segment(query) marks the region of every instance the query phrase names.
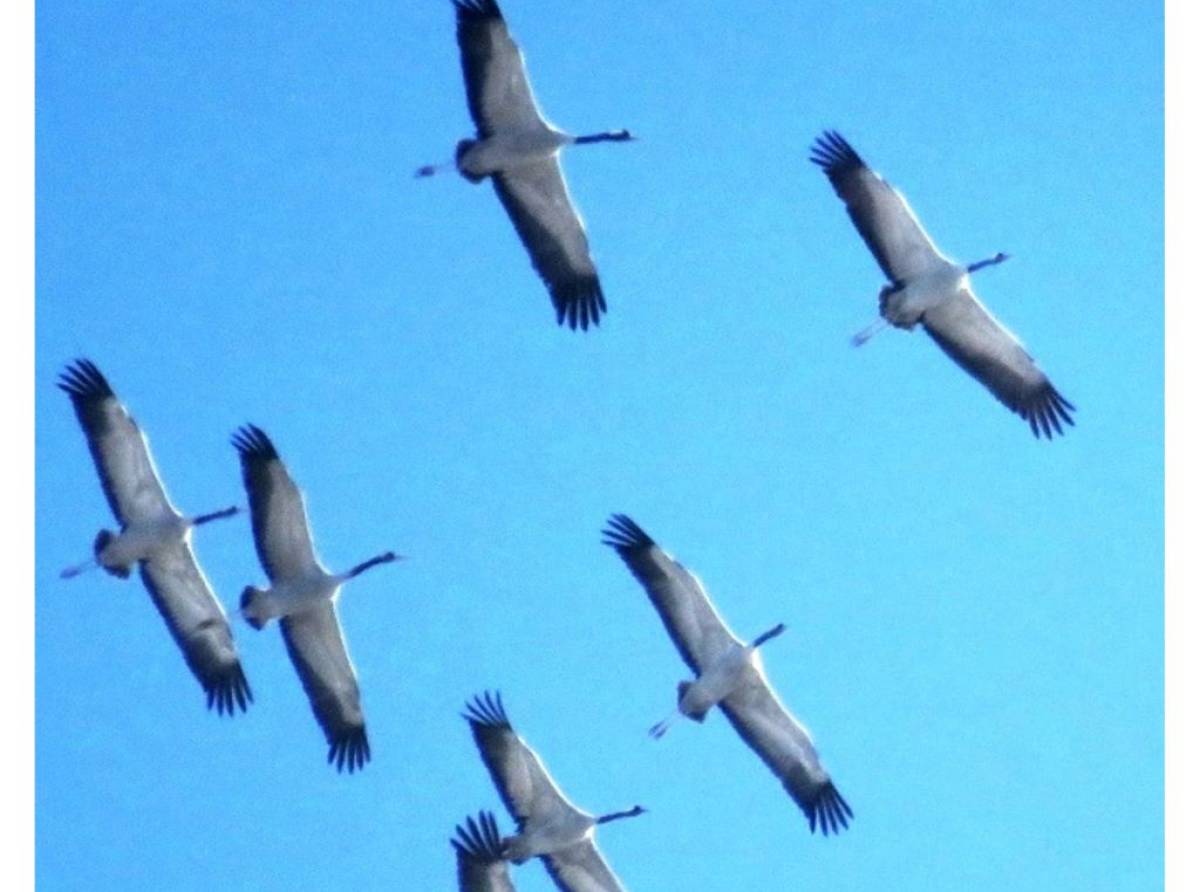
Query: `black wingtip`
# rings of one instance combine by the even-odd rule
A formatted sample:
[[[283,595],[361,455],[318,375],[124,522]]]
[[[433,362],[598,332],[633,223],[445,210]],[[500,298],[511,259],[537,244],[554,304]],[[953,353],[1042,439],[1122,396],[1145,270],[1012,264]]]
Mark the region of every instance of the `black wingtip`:
[[[465,711],[461,715],[473,726],[511,728],[511,724],[505,710],[500,692],[484,691],[482,695],[477,695],[465,704]]]
[[[607,305],[598,278],[593,276],[565,285],[552,286],[550,291],[559,326],[565,323],[572,330],[580,329],[586,331],[590,325],[599,326],[602,314],[607,311]]]
[[[208,710],[214,708],[219,716],[227,715],[232,716],[236,713],[235,706],[244,713],[253,701],[253,695],[240,662],[236,662],[224,670],[221,674],[210,681],[206,688]]]
[[[78,358],[72,363],[67,365],[61,373],[56,385],[71,397],[73,401],[97,400],[115,396],[114,392],[106,379],[93,362],[85,358]]]
[[[826,130],[813,143],[809,160],[820,167],[826,174],[832,178],[853,169],[866,166],[862,159],[844,138],[836,130]]]
[[[1076,411],[1074,405],[1063,397],[1054,387],[1047,382],[1044,388],[1031,403],[1018,409],[1019,416],[1028,423],[1035,437],[1040,439],[1044,435],[1047,440],[1051,440],[1055,434],[1062,436],[1065,432],[1062,426],[1064,422],[1070,426],[1076,425],[1070,413]]]
[[[602,532],[602,542],[622,554],[641,549],[653,547],[656,543],[642,528],[627,515],[618,513],[610,516],[607,527]]]
[[[462,22],[470,22],[491,19],[504,20],[496,0],[453,0],[458,20]]]
[[[348,731],[330,742],[327,758],[327,763],[336,765],[337,771],[352,774],[357,770],[361,771],[371,758],[370,745],[364,725]]]
[[[243,459],[251,459],[270,460],[279,458],[278,453],[272,442],[262,429],[253,424],[248,423],[237,429],[231,438],[231,443]]]
[[[450,841],[455,850],[466,857],[479,862],[492,862],[504,860],[502,845],[502,841],[494,814],[488,811],[481,810],[478,814],[478,820],[470,816],[465,819],[465,825],[456,825],[456,835]]]
[[[818,790],[814,797],[801,805],[802,809],[809,823],[810,831],[815,834],[818,824],[823,837],[832,833],[836,835],[840,830],[848,829],[849,822],[854,816],[853,811],[831,781],[827,781]]]

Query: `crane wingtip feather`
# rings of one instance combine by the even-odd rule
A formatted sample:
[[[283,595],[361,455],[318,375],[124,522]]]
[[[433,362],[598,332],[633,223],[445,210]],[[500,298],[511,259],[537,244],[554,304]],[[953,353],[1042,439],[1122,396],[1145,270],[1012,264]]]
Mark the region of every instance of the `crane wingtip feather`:
[[[237,429],[231,437],[231,443],[239,453],[244,460],[252,459],[265,460],[279,459],[279,455],[272,441],[262,429],[253,423],[246,423]]]
[[[654,540],[634,521],[628,515],[617,513],[610,516],[607,527],[602,532],[602,543],[607,545],[622,553],[641,548],[647,548],[655,545]]]
[[[827,781],[816,790],[814,795],[801,801],[800,805],[809,825],[810,831],[815,834],[819,826],[822,835],[838,834],[841,830],[848,829],[850,820],[854,817],[854,812],[831,781]]]
[[[88,359],[81,357],[66,365],[57,380],[57,386],[71,397],[73,401],[97,400],[115,396],[110,384],[94,363]]]
[[[810,151],[809,160],[820,167],[829,177],[833,178],[854,169],[866,166],[859,155],[837,130],[826,130],[815,139]]]
[[[598,277],[593,275],[568,282],[550,286],[550,292],[556,315],[557,322],[560,326],[565,323],[570,329],[587,331],[589,325],[599,327],[602,315],[607,311],[607,304]]]
[[[504,707],[501,695],[499,691],[494,692],[486,690],[481,694],[475,695],[472,699],[467,701],[462,717],[468,721],[473,727],[498,727],[511,729],[511,724]]]
[[[352,775],[356,770],[361,771],[371,759],[371,753],[365,725],[358,725],[330,741],[327,757],[327,763],[334,765],[339,773],[346,772]]]

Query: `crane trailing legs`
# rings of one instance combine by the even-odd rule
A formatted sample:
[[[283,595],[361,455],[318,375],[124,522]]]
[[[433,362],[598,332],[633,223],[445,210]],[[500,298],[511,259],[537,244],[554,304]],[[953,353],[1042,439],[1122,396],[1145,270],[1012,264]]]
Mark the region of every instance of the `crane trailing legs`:
[[[92,558],[66,568],[60,572],[60,578],[73,578],[89,570],[102,568],[111,575],[124,579],[129,577],[132,565],[140,559],[139,555],[146,549],[140,547],[141,537],[127,529],[118,534],[103,528],[97,535],[94,541]],[[232,517],[240,512],[239,506],[231,506],[221,510],[188,518],[183,518],[174,525],[180,527],[179,534],[181,538],[184,530],[216,520]]]
[[[678,686],[678,696],[677,709],[666,718],[653,726],[649,733],[655,739],[661,739],[675,719],[682,715],[698,723],[703,722],[710,708],[734,690],[747,668],[754,653],[765,642],[781,634],[787,629],[781,622],[754,639],[748,646],[732,648],[714,665],[694,681],[681,681]]]

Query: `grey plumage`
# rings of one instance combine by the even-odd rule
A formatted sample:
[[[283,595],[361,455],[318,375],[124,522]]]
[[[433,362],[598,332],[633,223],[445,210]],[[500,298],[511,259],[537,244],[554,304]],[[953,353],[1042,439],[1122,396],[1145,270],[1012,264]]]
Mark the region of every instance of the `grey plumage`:
[[[535,855],[541,859],[559,889],[570,892],[621,892],[623,886],[599,852],[594,839],[595,825],[614,819],[641,814],[644,810],[639,805],[627,811],[595,817],[581,810],[568,800],[552,779],[538,755],[514,731],[499,694],[486,692],[467,704],[464,712],[482,759],[503,801],[518,826],[518,835],[503,840],[502,851],[505,858],[520,863]]]
[[[902,195],[871,169],[840,134],[828,130],[815,141],[810,160],[824,171],[839,197],[844,201],[852,222],[890,282],[880,293],[880,313],[889,323],[909,329],[919,322],[943,351],[1028,424],[1037,438],[1063,434],[1063,424],[1073,425],[1074,406],[1058,392],[1017,338],[995,319],[972,292],[968,272],[1007,259],[1003,253],[967,267],[954,263],[939,251]]]
[[[818,827],[825,835],[847,828],[853,813],[824,769],[807,730],[784,708],[760,666],[752,657],[728,694],[716,702],[738,733],[780,780],[806,817],[813,833]],[[667,554],[639,525],[626,515],[615,514],[603,532],[603,543],[613,548],[645,590],[677,649],[698,680],[714,670],[736,648],[744,647],[721,618],[699,579]],[[767,634],[777,634],[781,626]]]
[[[551,296],[558,323],[585,330],[598,324],[607,307],[582,221],[570,197],[558,157],[561,148],[576,143],[632,140],[628,131],[614,131],[577,138],[552,127],[543,117],[532,92],[522,53],[511,37],[496,0],[454,0],[457,37],[468,106],[476,128],[476,138],[459,142],[454,163],[464,178],[476,183],[491,177],[495,191]],[[419,169],[418,175],[431,174],[438,168],[430,166]]]
[[[150,454],[147,439],[95,364],[81,358],[62,372],[57,386],[67,393],[82,427],[107,500],[123,531],[119,535],[103,530],[96,540],[96,563],[118,576],[128,576],[128,565],[106,565],[102,559],[108,546],[123,536],[141,535],[146,547],[131,556],[152,599],[189,667],[205,692],[208,707],[223,715],[245,710],[254,697],[241,665],[226,615],[199,566],[188,538],[196,518],[185,518],[171,505]],[[233,514],[233,508],[212,516]],[[78,567],[63,574],[76,575]]]
[[[261,616],[254,612],[260,599],[269,599],[270,593],[248,587],[243,593],[242,610],[251,624],[260,629],[269,619],[278,617],[287,652],[297,672],[328,745],[327,762],[352,773],[364,767],[371,755],[357,678],[333,604],[343,582],[355,573],[330,575],[316,558],[303,497],[266,433],[254,425],[244,425],[231,439],[239,455],[243,479],[250,505],[256,551],[274,590],[284,591],[289,599]]]

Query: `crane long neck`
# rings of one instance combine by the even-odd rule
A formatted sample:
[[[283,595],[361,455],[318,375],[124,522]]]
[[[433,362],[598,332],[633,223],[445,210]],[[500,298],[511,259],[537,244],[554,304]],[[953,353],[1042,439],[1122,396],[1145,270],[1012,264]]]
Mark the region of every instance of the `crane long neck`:
[[[396,555],[389,551],[371,558],[351,568],[344,576],[345,579],[350,579],[371,568],[379,564],[390,562],[396,560]]]
[[[606,132],[575,137],[573,141],[576,144],[587,144],[608,141],[623,141],[629,139],[628,134],[622,131],[614,132]]]
[[[603,815],[596,818],[596,823],[601,824],[618,819],[636,816],[642,814],[644,810],[636,806],[628,810],[615,812]]]
[[[1008,255],[1001,252],[990,258],[984,259],[968,265],[967,269],[968,273],[972,273],[980,269],[993,265],[998,264],[1008,259]]]
[[[781,634],[786,628],[784,624],[780,623],[771,629],[763,633],[753,640],[751,647],[757,648],[767,641]]]
[[[200,515],[192,519],[192,525],[200,525],[215,520],[231,517],[235,515],[240,511],[237,505],[218,511]]]

